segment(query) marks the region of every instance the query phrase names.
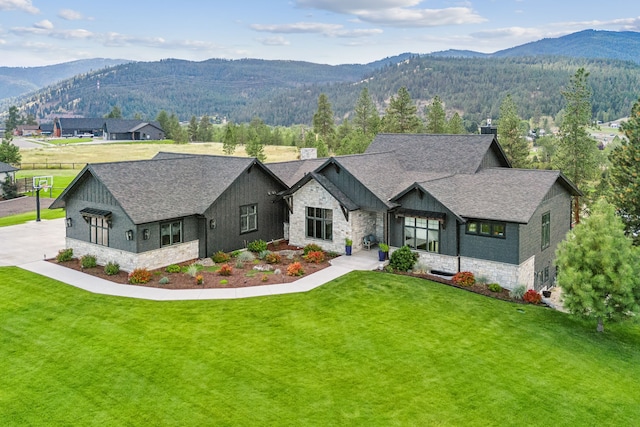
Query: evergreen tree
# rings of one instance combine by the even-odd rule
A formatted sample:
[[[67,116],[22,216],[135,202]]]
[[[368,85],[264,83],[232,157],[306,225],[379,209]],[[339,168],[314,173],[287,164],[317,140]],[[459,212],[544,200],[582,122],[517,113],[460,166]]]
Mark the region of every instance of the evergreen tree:
[[[245,150],[248,156],[256,158],[262,162],[266,161],[266,156],[264,152],[264,146],[256,139],[248,141],[245,147]]]
[[[156,118],[156,120],[160,125],[163,130],[164,130],[166,137],[170,139],[168,131],[169,131],[169,116],[168,114],[165,110],[161,110],[158,114]]]
[[[234,154],[236,146],[236,139],[234,131],[234,126],[233,122],[229,122],[225,125],[222,138],[223,146],[223,152],[228,155]]]
[[[417,107],[413,102],[406,87],[402,86],[398,91],[397,95],[392,97],[383,120],[383,128],[384,132],[395,133],[418,133],[422,128],[422,124],[417,115]]]
[[[192,115],[191,117],[187,128],[188,140],[192,142],[197,140],[198,132],[198,123],[197,119],[195,115]]]
[[[354,127],[364,135],[374,135],[378,132],[380,124],[380,117],[378,111],[369,94],[369,91],[367,87],[363,87],[355,107],[355,116],[353,122]]]
[[[447,127],[446,114],[441,99],[436,95],[433,100],[430,106],[425,107],[426,125],[426,132],[432,134],[443,134],[447,132]]]
[[[556,280],[563,291],[564,305],[571,313],[589,319],[597,319],[599,332],[604,330],[604,320],[614,321],[631,316],[638,311],[639,280],[638,255],[629,238],[625,236],[622,222],[615,214],[613,206],[601,200],[594,205],[590,216],[572,230],[567,239],[558,246],[556,264],[560,270]]]
[[[567,104],[564,110],[559,139],[555,157],[555,166],[563,172],[576,186],[584,191],[587,184],[596,177],[598,172],[599,154],[597,143],[587,132],[587,128],[591,123],[591,105],[590,101],[591,91],[587,84],[588,73],[581,67],[571,78],[568,90],[561,92]],[[580,220],[581,201],[577,195],[574,199],[574,219],[577,224]]]
[[[205,142],[209,142],[213,141],[213,128],[208,115],[203,115],[198,125],[197,132],[197,136],[196,140]]]
[[[531,164],[529,157],[530,152],[529,145],[522,133],[520,127],[520,118],[517,113],[517,107],[510,94],[508,94],[503,101],[500,107],[500,116],[497,127],[499,142],[511,163],[514,168],[529,168]]]
[[[326,94],[321,93],[318,99],[318,108],[313,117],[313,130],[316,135],[325,142],[330,149],[334,149],[336,129],[335,128],[334,114],[332,110]]]
[[[640,98],[633,106],[629,120],[622,124],[621,128],[626,138],[622,138],[619,145],[610,153],[609,158],[611,165],[609,169],[609,191],[607,195],[609,202],[615,206],[625,226],[626,235],[634,237],[634,244],[640,244]]]
[[[21,160],[21,155],[18,147],[11,142],[12,139],[10,134],[3,138],[0,147],[0,161],[8,164],[16,166],[20,164]]]
[[[7,118],[5,122],[5,135],[13,135],[13,131],[17,128],[20,123],[21,119],[17,106],[11,106],[9,109],[9,113]]]
[[[6,176],[5,180],[1,183],[0,188],[0,196],[7,200],[12,199],[18,197],[18,191],[17,184],[12,180],[11,176]]]
[[[449,134],[465,134],[467,133],[462,119],[456,111],[451,118],[448,123],[448,130],[447,130]]]
[[[112,118],[119,119],[123,118],[122,112],[120,108],[116,105],[117,106],[113,106],[111,110],[108,114],[103,117],[107,118]]]

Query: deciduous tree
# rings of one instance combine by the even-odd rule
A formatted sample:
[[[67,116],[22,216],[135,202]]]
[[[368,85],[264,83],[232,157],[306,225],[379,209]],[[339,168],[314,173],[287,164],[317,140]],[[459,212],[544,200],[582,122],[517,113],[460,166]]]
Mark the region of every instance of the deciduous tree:
[[[518,168],[529,168],[531,164],[529,157],[530,152],[529,145],[522,133],[520,127],[520,118],[517,112],[517,107],[510,94],[508,94],[503,101],[500,107],[500,116],[497,127],[499,142],[504,150],[513,167]]]
[[[21,155],[17,146],[12,143],[12,139],[10,135],[7,135],[2,141],[0,145],[0,162],[2,162],[16,166],[21,162]]]
[[[632,245],[631,240],[625,236],[623,223],[615,214],[614,207],[601,199],[594,204],[590,216],[572,230],[565,241],[558,245],[556,263],[559,270],[557,281],[563,291],[564,305],[571,313],[589,319],[596,319],[598,324],[597,328],[600,332],[604,330],[604,320],[613,321],[620,320],[638,312],[639,278],[638,253]]]

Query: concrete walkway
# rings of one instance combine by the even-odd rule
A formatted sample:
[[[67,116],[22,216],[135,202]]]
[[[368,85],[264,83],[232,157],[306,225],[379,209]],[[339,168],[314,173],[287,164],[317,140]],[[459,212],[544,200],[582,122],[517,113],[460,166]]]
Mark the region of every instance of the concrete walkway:
[[[31,262],[55,257],[60,249],[65,248],[65,227],[64,218],[52,220],[43,220],[39,222],[34,221],[18,225],[4,227],[0,227],[0,266],[19,266]]]

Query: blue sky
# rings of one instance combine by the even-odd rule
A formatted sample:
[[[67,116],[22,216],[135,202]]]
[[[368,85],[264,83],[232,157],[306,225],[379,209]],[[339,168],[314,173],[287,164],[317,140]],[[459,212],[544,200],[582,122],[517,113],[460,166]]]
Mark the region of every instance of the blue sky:
[[[366,63],[405,52],[426,53],[449,49],[466,49],[489,53],[548,37],[557,37],[585,29],[640,31],[640,12],[627,0],[596,2],[592,0],[496,0],[490,1],[386,0],[229,0],[222,1],[188,0],[147,1],[141,0],[0,0],[0,66],[38,66],[96,57],[149,61],[165,58],[200,60],[211,58],[251,58],[301,60],[327,64]]]

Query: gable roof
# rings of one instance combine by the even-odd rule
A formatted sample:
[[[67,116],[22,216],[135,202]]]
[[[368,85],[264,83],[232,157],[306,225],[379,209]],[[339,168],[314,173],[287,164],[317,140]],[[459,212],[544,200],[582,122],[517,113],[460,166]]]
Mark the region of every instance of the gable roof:
[[[18,171],[19,169],[9,164],[2,162],[0,162],[0,173],[6,173]]]
[[[57,121],[58,125],[62,131],[75,129],[80,130],[95,130],[100,129],[103,127],[105,120],[104,118],[59,118]]]
[[[159,158],[148,160],[89,164],[83,170],[53,203],[52,208],[63,207],[65,199],[79,181],[90,175],[103,184],[134,223],[138,224],[152,222],[204,213],[219,196],[243,173],[253,167],[261,168],[284,186],[282,182],[269,171],[257,159],[236,157],[200,155],[194,155],[170,158]]]
[[[134,132],[148,125],[153,126],[159,130],[163,130],[158,122],[146,122],[141,120],[117,119],[103,119],[104,123],[105,130],[109,133],[127,133]]]
[[[288,188],[292,186],[303,178],[309,173],[315,170],[326,162],[327,158],[323,158],[319,159],[314,159],[298,160],[283,162],[268,163],[264,165],[287,184]]]
[[[559,183],[563,186],[573,195],[582,194],[560,171],[514,169],[504,168],[486,168],[475,174],[461,174],[453,175],[439,179],[415,183],[460,217],[482,219],[486,219],[525,224],[529,221],[540,204],[555,184]],[[404,193],[400,193],[394,200],[401,198]]]

